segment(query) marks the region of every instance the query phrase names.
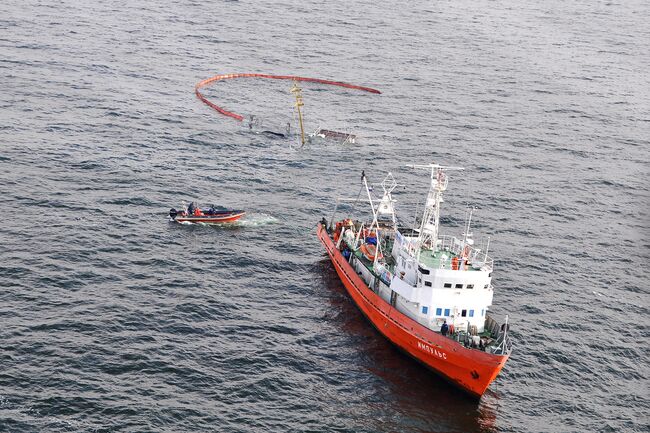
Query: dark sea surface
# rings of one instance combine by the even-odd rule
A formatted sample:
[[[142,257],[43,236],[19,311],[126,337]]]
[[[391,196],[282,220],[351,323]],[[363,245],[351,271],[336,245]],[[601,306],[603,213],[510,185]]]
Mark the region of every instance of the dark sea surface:
[[[185,2],[78,1],[48,2],[8,0],[0,5],[0,202],[5,213],[0,236],[0,432],[322,432],[646,432],[650,430],[649,360],[650,172],[650,4],[646,1],[411,1],[397,2],[239,1]],[[427,191],[427,174],[404,166],[434,161],[467,168],[452,174],[443,209],[443,233],[460,235],[466,206],[476,206],[474,232],[477,238],[491,236],[490,253],[496,260],[493,316],[509,315],[515,347],[508,364],[480,402],[474,402],[399,352],[375,331],[351,302],[315,236],[315,222],[331,215],[336,196],[357,197],[361,169],[376,183],[390,170],[404,186],[395,195],[400,216],[408,222]],[[362,137],[357,145],[313,144],[298,150],[295,140],[271,138],[214,112],[194,97],[194,84],[213,75],[238,72],[290,74],[346,81],[381,89],[382,96],[303,82],[306,128],[348,129]],[[217,83],[203,92],[215,102],[244,115],[254,114],[272,128],[292,120],[291,82],[245,79]],[[247,209],[247,219],[230,227],[186,226],[168,223],[166,213],[186,199]]]

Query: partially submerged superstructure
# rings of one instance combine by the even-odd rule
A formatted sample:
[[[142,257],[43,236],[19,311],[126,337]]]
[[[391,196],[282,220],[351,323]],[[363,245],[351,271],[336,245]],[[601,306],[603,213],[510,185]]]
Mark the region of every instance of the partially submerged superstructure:
[[[355,144],[357,140],[357,135],[347,132],[335,131],[318,127],[313,133],[309,134],[310,141],[314,140],[319,139],[337,142],[343,144],[349,143],[350,144]]]
[[[195,94],[202,102],[222,115],[241,121],[247,119],[247,128],[252,131],[274,137],[291,137],[293,132],[290,122],[279,126],[273,121],[262,122],[260,117],[256,115],[244,116],[228,110],[212,102],[200,91],[213,83],[224,80],[247,78],[278,80],[292,80],[293,84],[290,91],[295,97],[296,126],[294,128],[299,135],[300,147],[304,146],[307,140],[312,141],[320,139],[344,143],[355,143],[357,139],[356,135],[346,132],[341,132],[328,129],[318,128],[312,133],[306,134],[304,125],[303,108],[304,104],[301,89],[297,83],[301,82],[314,83],[320,85],[331,86],[370,93],[377,94],[382,92],[373,88],[337,81],[288,75],[277,75],[250,73],[243,73],[239,74],[229,74],[217,75],[197,83],[195,87]]]

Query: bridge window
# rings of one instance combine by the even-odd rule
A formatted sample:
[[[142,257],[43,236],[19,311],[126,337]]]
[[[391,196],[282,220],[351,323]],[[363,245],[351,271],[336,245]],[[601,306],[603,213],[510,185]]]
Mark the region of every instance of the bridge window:
[[[469,317],[474,317],[474,311],[475,310],[471,309],[469,311]]]
[[[429,281],[425,281],[424,284],[426,286],[431,287],[432,285],[433,284]]]
[[[463,284],[456,284],[455,287],[457,289],[461,289],[463,288]]]
[[[464,309],[461,312],[461,316],[464,317],[468,316],[467,315],[467,311],[468,310]]]
[[[442,316],[442,308],[436,308],[436,316]]]
[[[424,315],[428,314],[428,306],[423,306],[422,309],[422,314],[426,314]]]
[[[444,283],[444,288],[451,288],[452,286],[452,284],[450,283]]]
[[[465,287],[468,289],[472,289],[474,288],[474,284],[469,284]]]
[[[421,274],[425,275],[429,275],[430,273],[431,272],[427,269],[421,268],[423,267],[418,267],[418,271],[419,270]]]
[[[445,309],[444,311],[444,315],[445,317],[449,317],[450,315],[450,309]]]

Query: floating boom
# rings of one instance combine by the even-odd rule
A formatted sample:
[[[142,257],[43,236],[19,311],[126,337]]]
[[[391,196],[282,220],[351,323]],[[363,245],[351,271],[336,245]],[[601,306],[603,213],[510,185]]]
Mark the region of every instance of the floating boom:
[[[209,101],[200,91],[200,89],[214,82],[227,79],[244,78],[259,78],[283,80],[289,80],[310,82],[347,88],[381,95],[381,91],[368,87],[362,86],[336,81],[287,75],[275,75],[246,73],[240,74],[231,74],[217,75],[199,82],[195,87],[195,94],[201,101],[221,114],[235,119],[241,122],[244,117],[236,113],[227,110]]]

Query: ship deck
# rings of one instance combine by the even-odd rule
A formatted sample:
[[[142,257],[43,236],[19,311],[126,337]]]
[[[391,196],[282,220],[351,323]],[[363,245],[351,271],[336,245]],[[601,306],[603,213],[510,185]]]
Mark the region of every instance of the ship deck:
[[[428,268],[437,269],[444,268],[451,269],[453,259],[456,258],[460,260],[460,256],[451,251],[445,250],[438,250],[434,252],[427,248],[422,248],[420,254],[419,261]],[[465,270],[470,271],[476,271],[481,269],[473,267],[471,264],[465,266]],[[443,261],[443,256],[446,257]]]

